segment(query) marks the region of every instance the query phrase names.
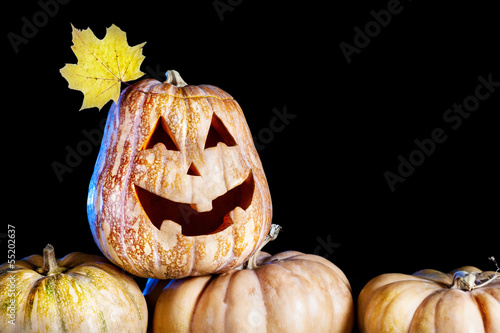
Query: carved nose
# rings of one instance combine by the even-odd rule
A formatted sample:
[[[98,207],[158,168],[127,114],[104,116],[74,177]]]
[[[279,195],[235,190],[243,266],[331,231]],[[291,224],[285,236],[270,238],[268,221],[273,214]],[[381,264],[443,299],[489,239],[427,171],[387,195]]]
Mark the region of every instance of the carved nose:
[[[187,174],[193,176],[200,176],[200,174],[197,167],[196,167],[194,163],[191,163],[189,168],[188,169]]]

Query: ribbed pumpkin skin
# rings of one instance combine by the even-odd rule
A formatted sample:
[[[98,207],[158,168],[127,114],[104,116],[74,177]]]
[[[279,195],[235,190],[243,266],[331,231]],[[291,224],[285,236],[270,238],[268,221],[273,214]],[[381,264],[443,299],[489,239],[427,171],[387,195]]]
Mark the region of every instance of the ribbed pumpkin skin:
[[[322,257],[291,251],[286,251],[273,256],[263,253],[259,257],[260,266],[253,269],[232,270],[220,275],[194,277],[170,281],[167,286],[161,291],[166,281],[149,280],[145,292],[151,311],[156,303],[152,328],[154,333],[218,332],[222,333],[257,332],[261,333],[270,332],[278,333],[309,332],[319,333],[328,332],[348,333],[352,331],[354,316],[354,309],[350,285],[343,272],[335,265]],[[152,288],[155,283],[159,284]]]
[[[70,269],[64,272],[48,276],[39,274],[36,269],[43,266],[42,255],[33,255],[17,261],[13,270],[6,264],[0,266],[0,330],[3,333],[33,332],[42,333],[82,333],[86,332],[105,333],[126,332],[131,333],[146,332],[148,314],[145,300],[137,284],[121,270],[110,264],[102,257],[74,252],[57,261],[59,265]],[[11,319],[8,307],[13,300],[15,304]],[[8,323],[12,318],[14,323]],[[11,293],[13,289],[15,298]]]
[[[482,272],[475,267],[467,266],[453,271],[447,274],[434,270],[423,270],[410,275],[392,273],[380,275],[371,280],[362,290],[358,299],[358,318],[360,331],[368,333],[400,332],[417,333],[430,333],[443,332],[458,333],[483,332],[487,333],[500,332],[500,278],[487,285],[471,290],[451,289],[447,287],[453,283],[453,275],[456,271],[477,272]]]
[[[155,80],[143,80],[124,91],[118,103],[111,108],[98,158],[90,184],[87,209],[89,222],[94,239],[105,256],[114,263],[134,275],[162,279],[219,273],[241,265],[257,248],[269,231],[272,212],[271,201],[266,178],[249,129],[241,109],[236,101],[228,94],[214,86],[186,86],[181,88],[168,83],[161,83]],[[140,202],[137,189],[168,199],[173,210],[177,209],[176,202],[197,208],[198,212],[186,217],[181,210],[175,219],[165,219],[161,225],[154,225],[143,208],[144,205],[159,206],[155,202]],[[207,138],[213,121],[212,117],[222,122],[234,141],[234,145],[219,142],[216,146],[205,148]],[[176,145],[173,150],[160,143],[148,148],[148,142],[159,120]],[[215,199],[233,194],[230,190],[239,191],[235,198],[230,198],[235,208],[227,212],[217,208]],[[190,224],[190,217],[210,211],[212,204],[220,215],[220,221],[205,222],[203,218]],[[203,230],[199,234],[187,235],[183,228]],[[193,165],[199,175],[189,174]],[[187,221],[182,226],[179,220],[185,217]]]

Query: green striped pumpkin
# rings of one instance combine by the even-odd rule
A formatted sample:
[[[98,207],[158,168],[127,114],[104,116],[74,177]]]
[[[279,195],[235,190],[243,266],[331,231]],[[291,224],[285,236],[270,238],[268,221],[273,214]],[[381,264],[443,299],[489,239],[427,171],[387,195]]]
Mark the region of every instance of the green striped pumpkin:
[[[44,250],[44,256],[33,255],[14,262],[6,263],[0,266],[0,331],[5,333],[10,332],[49,332],[53,333],[64,332],[147,332],[147,309],[145,300],[138,286],[133,279],[101,257],[77,252],[69,254],[60,260],[56,260],[52,246],[48,245]]]

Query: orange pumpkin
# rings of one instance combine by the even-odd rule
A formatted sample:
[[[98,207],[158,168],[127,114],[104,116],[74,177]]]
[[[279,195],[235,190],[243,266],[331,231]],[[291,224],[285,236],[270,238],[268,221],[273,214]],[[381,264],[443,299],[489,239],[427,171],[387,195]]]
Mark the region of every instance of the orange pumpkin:
[[[67,255],[60,260],[56,260],[53,247],[47,244],[43,256],[33,255],[11,263],[0,265],[0,331],[4,333],[17,332],[57,333],[62,332],[82,333],[87,332],[126,332],[133,333],[146,332],[148,315],[146,302],[137,284],[121,270],[110,264],[103,257],[76,252]]]
[[[399,274],[383,274],[371,280],[362,290],[358,299],[358,317],[360,331],[368,333],[399,332],[451,332],[455,333],[478,332],[490,333],[495,332],[500,332],[500,280],[495,272],[483,272],[475,267],[467,266],[453,271],[447,274],[431,269],[419,271],[411,275]]]
[[[144,292],[149,305],[150,313],[154,312],[152,327],[154,333],[209,332],[342,332],[351,332],[353,326],[354,310],[350,285],[344,273],[334,264],[322,257],[293,251],[287,251],[272,256],[266,253],[257,253],[245,268],[235,269],[220,275],[193,277],[170,281],[149,279]]]
[[[266,178],[243,113],[237,102],[228,94],[217,87],[205,85],[197,86],[186,85],[176,71],[169,71],[166,84],[151,79],[141,81],[123,91],[119,102],[111,107],[99,154],[89,188],[87,211],[92,234],[100,249],[108,259],[125,270],[137,276],[164,279],[224,272],[240,265],[252,255],[269,231],[272,212],[270,195]]]

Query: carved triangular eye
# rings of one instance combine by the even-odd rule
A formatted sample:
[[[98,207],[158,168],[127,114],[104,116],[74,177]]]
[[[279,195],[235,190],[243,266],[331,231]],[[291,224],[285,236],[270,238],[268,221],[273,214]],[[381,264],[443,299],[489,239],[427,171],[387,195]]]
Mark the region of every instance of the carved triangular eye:
[[[168,150],[178,151],[179,150],[174,142],[172,134],[169,129],[167,124],[163,117],[159,117],[159,118],[155,125],[153,130],[148,139],[144,144],[143,149],[150,149],[154,147],[158,143],[163,143]]]
[[[212,117],[211,125],[209,130],[205,144],[205,149],[217,146],[217,142],[222,142],[229,146],[236,146],[236,143],[233,137],[219,118],[214,113]]]

